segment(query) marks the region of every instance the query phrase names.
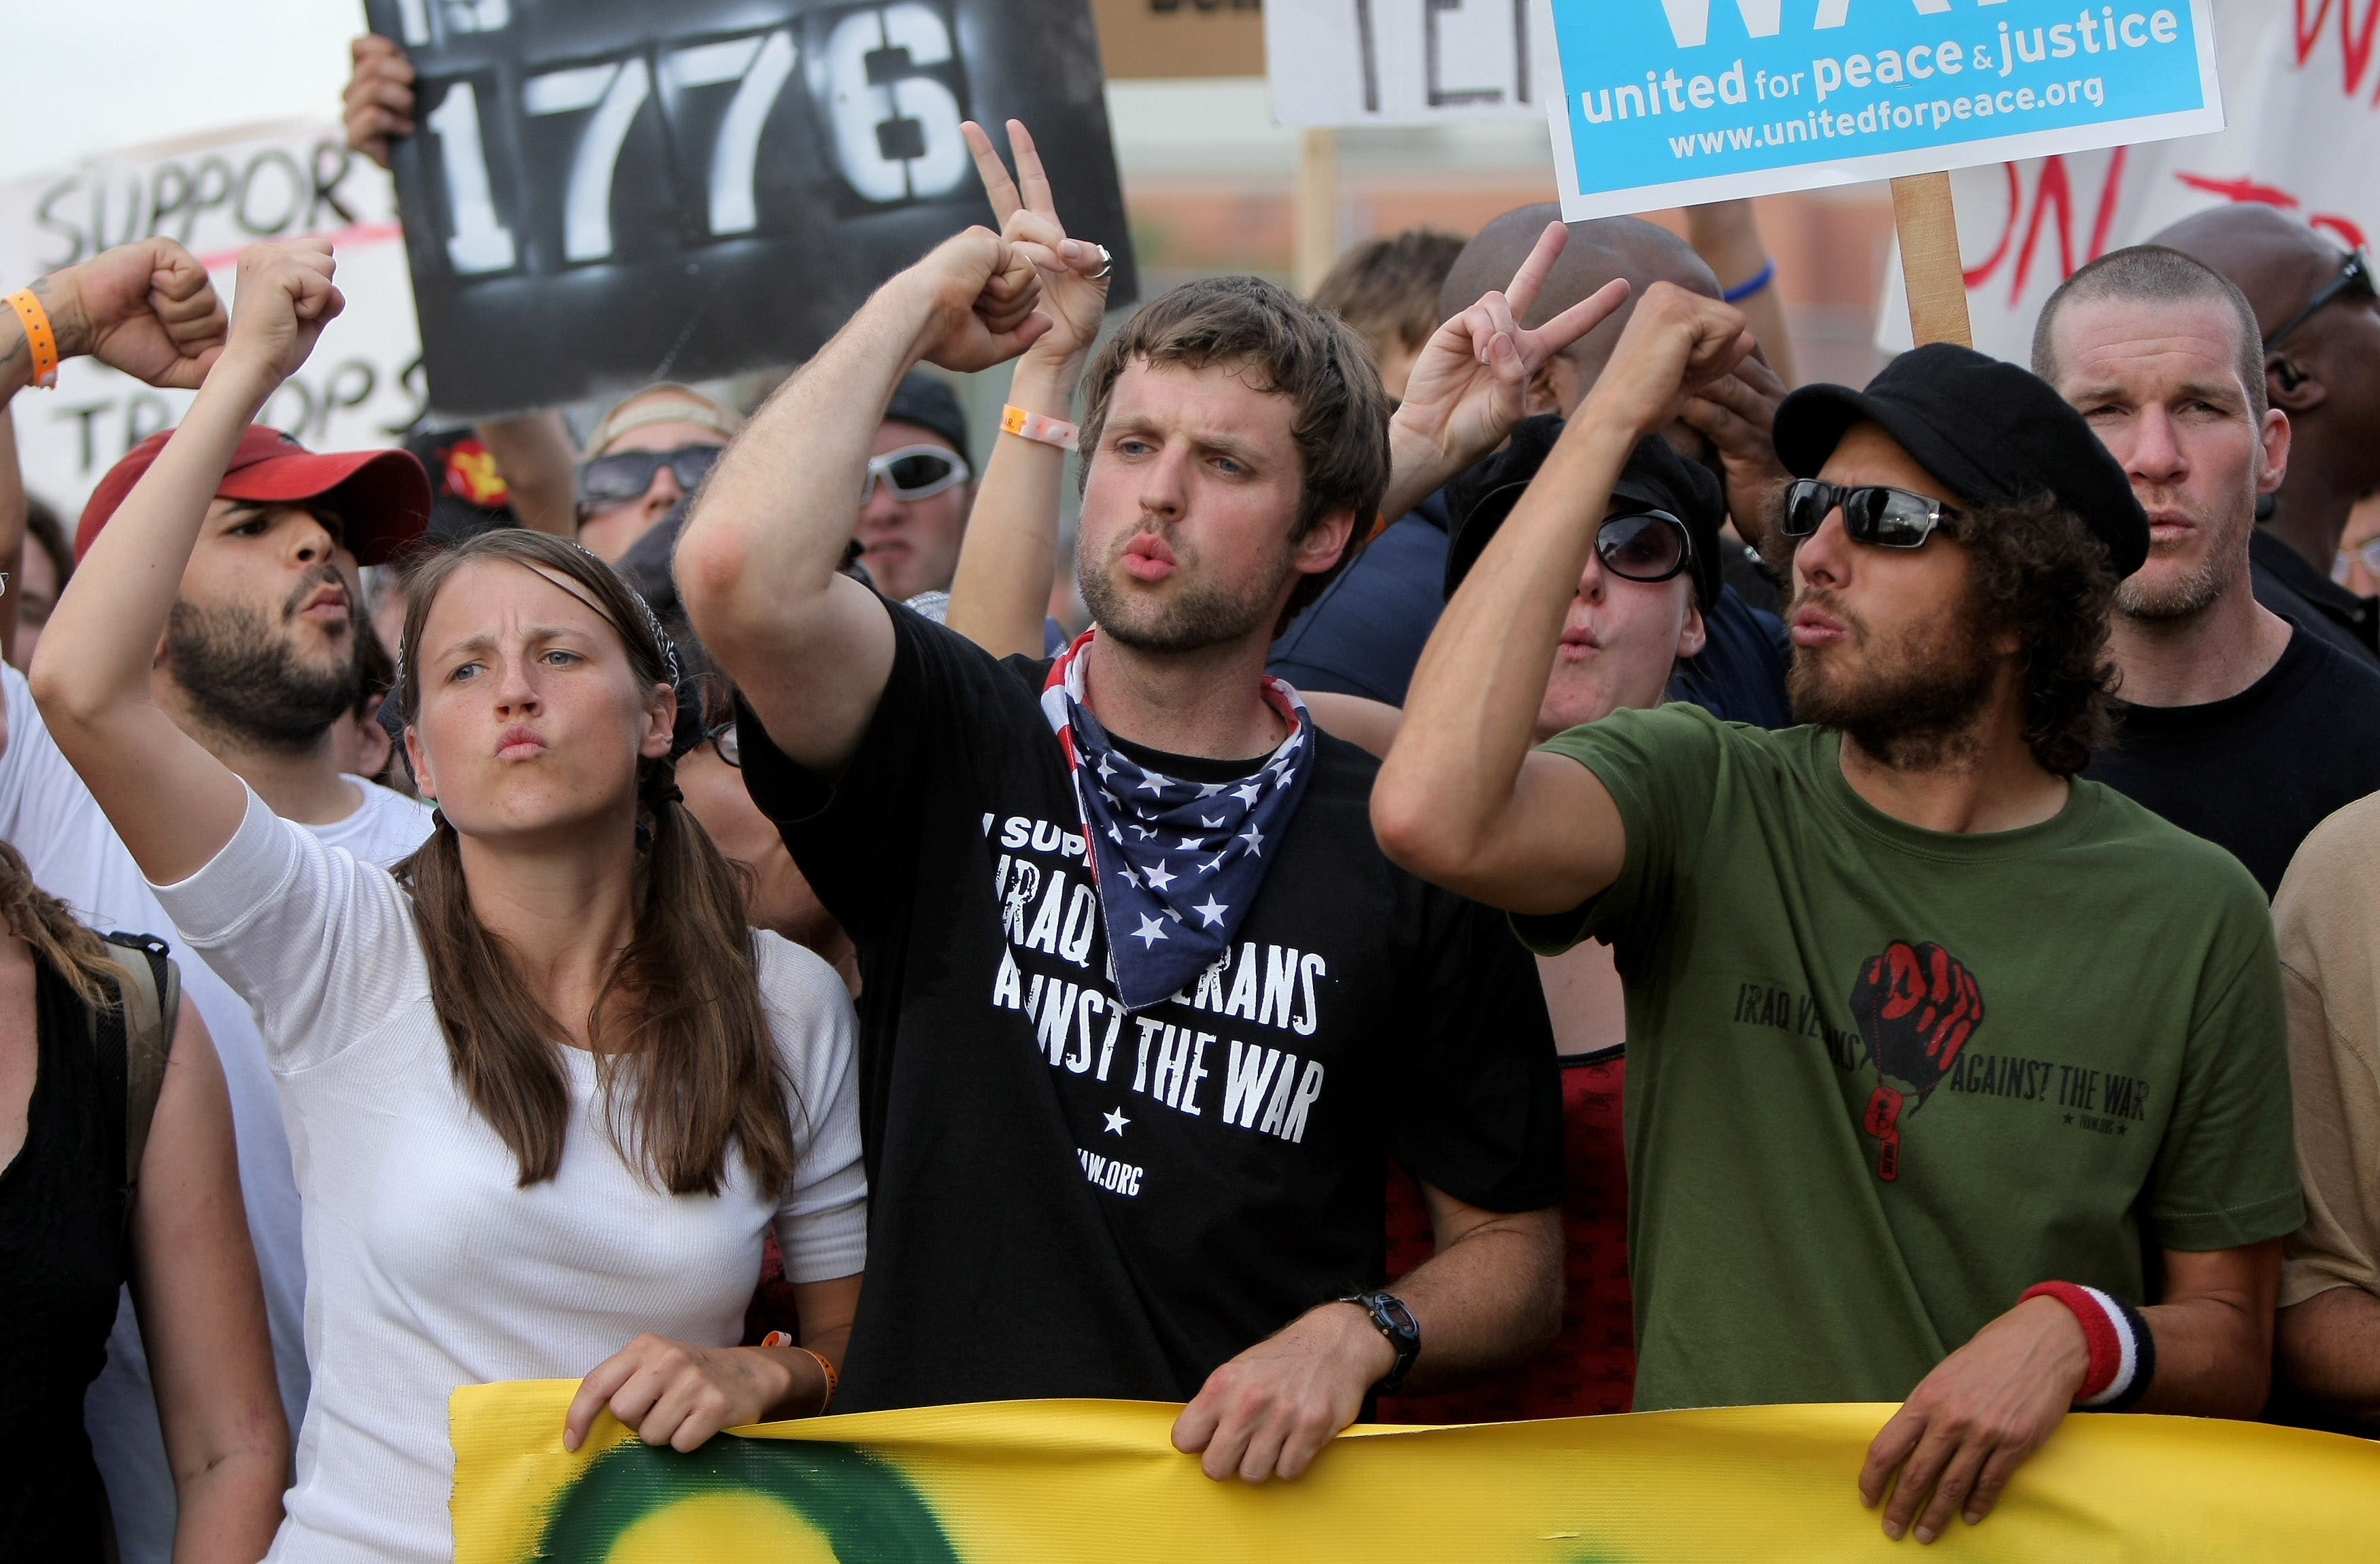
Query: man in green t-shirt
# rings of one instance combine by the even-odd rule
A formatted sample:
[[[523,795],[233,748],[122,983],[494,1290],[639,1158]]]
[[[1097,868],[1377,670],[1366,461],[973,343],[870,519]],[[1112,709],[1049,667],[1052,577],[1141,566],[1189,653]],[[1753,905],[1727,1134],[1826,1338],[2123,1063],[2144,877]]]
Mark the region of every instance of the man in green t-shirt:
[[[1529,750],[1530,724],[1610,481],[1636,442],[1749,349],[1736,311],[1670,287],[1649,290],[1585,406],[1448,608],[1417,668],[1401,732],[1375,786],[1373,820],[1389,855],[1429,879],[1504,909],[1541,951],[1606,940],[1626,983],[1631,1073],[1626,1107],[1639,1407],[1898,1399],[1858,1481],[1892,1537],[1981,1521],[2015,1469],[2076,1404],[2251,1418],[2265,1399],[2280,1237],[2300,1224],[2278,968],[2263,895],[2235,859],[2076,775],[2106,732],[2107,611],[2116,585],[2148,552],[2149,522],[2088,424],[2030,372],[1946,345],[1906,354],[1862,393],[1812,386],[1779,408],[1774,435],[1791,483],[1772,532],[1792,552],[1795,730],[1765,734],[1681,706],[1618,713]]]

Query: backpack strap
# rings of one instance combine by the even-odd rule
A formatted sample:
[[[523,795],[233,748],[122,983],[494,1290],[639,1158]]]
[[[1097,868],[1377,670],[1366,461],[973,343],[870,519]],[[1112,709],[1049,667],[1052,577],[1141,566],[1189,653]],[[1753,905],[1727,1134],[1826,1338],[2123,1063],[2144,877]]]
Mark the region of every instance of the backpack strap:
[[[113,1019],[124,1040],[126,1206],[128,1215],[173,1043],[180,994],[179,974],[164,942],[152,936],[120,933],[106,935],[107,953],[114,966],[120,1006]],[[101,1020],[95,1012],[91,1018],[96,1035]]]

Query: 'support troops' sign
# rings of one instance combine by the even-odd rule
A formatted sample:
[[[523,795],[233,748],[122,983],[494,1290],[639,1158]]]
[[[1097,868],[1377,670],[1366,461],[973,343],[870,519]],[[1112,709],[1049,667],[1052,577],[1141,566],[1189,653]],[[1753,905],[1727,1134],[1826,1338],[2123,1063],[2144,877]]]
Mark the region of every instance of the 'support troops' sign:
[[[1564,215],[1571,220],[1791,189],[1840,184],[2214,131],[2223,124],[2209,0],[1536,0],[1550,6],[1562,91],[1549,111]]]
[[[1021,118],[1034,130],[1070,230],[1115,252],[1114,301],[1131,301],[1135,284],[1105,110],[1098,48],[1086,0],[706,0],[665,6],[625,0],[366,0],[372,29],[403,43],[418,70],[418,133],[396,145],[395,164],[433,404],[443,413],[493,413],[585,398],[659,379],[700,379],[791,363],[809,354],[885,278],[966,224],[991,222],[959,124]]]

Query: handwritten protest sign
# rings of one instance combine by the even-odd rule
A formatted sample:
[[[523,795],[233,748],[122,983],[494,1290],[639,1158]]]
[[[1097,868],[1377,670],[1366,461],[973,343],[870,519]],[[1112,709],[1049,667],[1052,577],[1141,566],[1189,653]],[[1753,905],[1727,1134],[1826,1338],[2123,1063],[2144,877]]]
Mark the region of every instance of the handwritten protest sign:
[[[418,132],[393,152],[432,404],[443,414],[492,414],[604,395],[659,379],[704,379],[799,362],[841,325],[876,285],[966,224],[991,222],[959,124],[1021,118],[1034,129],[1069,228],[1115,252],[1112,300],[1129,302],[1136,287],[1103,97],[1098,42],[1086,0],[874,0],[826,6],[791,0],[367,0],[372,28],[400,42],[418,68]]]
[[[322,233],[333,239],[347,309],[327,328],[310,361],[267,402],[260,418],[321,449],[393,444],[420,413],[424,397],[413,301],[388,177],[348,149],[336,124],[300,123],[235,130],[114,153],[52,175],[0,185],[0,285],[8,287],[137,238],[163,236],[185,244],[208,268],[217,289],[230,298],[237,250],[250,242]],[[155,390],[89,357],[63,363],[55,392],[21,394],[13,404],[29,491],[53,504],[77,510],[105,469],[140,439],[178,423],[193,394]]]
[[[1549,7],[1561,91],[1549,114],[1563,212],[1569,220],[1942,170],[2214,131],[2224,124],[2209,0],[1537,0]]]

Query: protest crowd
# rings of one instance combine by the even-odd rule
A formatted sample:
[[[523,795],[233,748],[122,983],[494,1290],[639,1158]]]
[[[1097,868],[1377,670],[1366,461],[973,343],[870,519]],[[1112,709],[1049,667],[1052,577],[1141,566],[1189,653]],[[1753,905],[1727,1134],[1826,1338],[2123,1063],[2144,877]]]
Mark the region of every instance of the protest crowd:
[[[1895,1402],[1841,1497],[1920,1545],[1975,1525],[2069,1416],[2134,1412],[2380,1430],[2380,586],[2357,504],[2380,491],[2380,305],[2365,257],[2270,205],[2223,207],[2080,267],[2043,310],[2027,368],[1937,342],[1897,357],[1865,387],[1799,384],[1749,201],[1696,212],[1693,243],[1652,221],[1521,207],[1466,238],[1414,229],[1349,251],[1310,299],[1248,275],[1194,280],[1111,315],[1111,252],[1067,226],[1028,128],[964,127],[997,225],[953,233],[889,281],[756,406],[669,382],[621,397],[583,436],[556,410],[478,426],[510,499],[465,504],[408,449],[319,452],[255,419],[345,305],[328,240],[281,239],[239,253],[235,308],[169,237],[1,284],[0,406],[82,354],[196,399],[64,516],[22,493],[0,418],[0,1264],[13,1324],[0,1390],[0,1552],[36,1559],[431,1561],[451,1557],[449,1394],[499,1379],[578,1380],[561,1438],[575,1450],[606,1412],[655,1447],[821,1413],[1062,1397],[1178,1402],[1173,1446],[1216,1482],[1295,1482],[1353,1423],[1453,1423],[1800,1402]],[[410,67],[377,37],[358,42],[346,133],[376,161],[414,129]],[[947,376],[1014,365],[988,462]]]

